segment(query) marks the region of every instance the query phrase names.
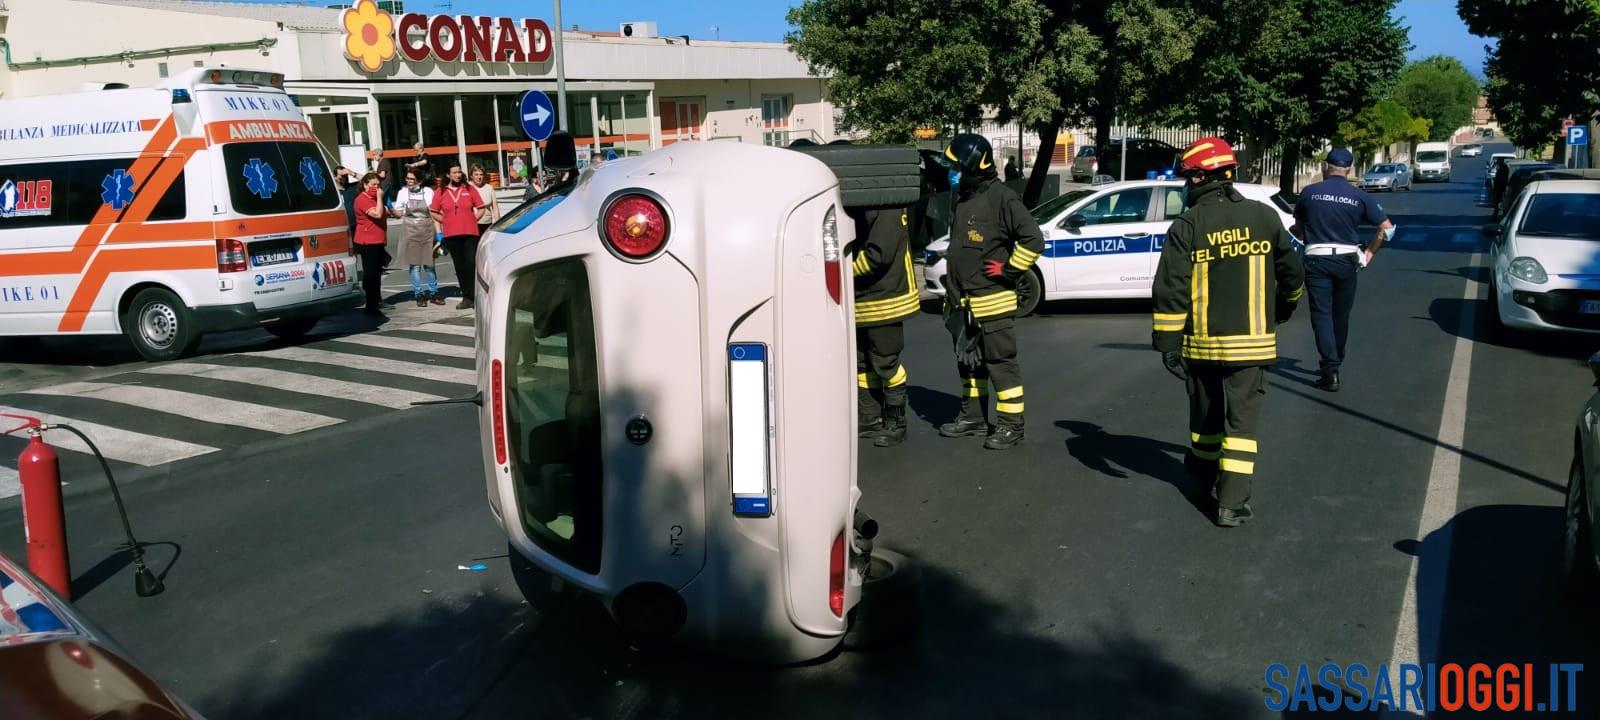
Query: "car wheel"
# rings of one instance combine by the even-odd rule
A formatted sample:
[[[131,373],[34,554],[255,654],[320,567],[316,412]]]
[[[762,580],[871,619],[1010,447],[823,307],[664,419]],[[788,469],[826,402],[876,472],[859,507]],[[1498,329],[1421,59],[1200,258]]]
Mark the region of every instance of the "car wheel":
[[[1581,453],[1575,450],[1569,476],[1565,503],[1562,578],[1564,587],[1574,599],[1587,600],[1595,597],[1597,587],[1600,583],[1600,569],[1596,565],[1593,549],[1590,520],[1585,509],[1586,488]]]
[[[163,288],[148,288],[136,294],[123,319],[124,332],[140,355],[148,361],[169,361],[189,355],[198,346],[201,335],[195,327],[193,315],[185,304],[172,292]]]
[[[263,326],[271,334],[281,339],[290,340],[298,339],[306,335],[320,322],[321,318],[300,318],[302,319],[284,320]]]
[[[1036,311],[1043,299],[1044,291],[1042,278],[1035,267],[1018,278],[1016,289],[1018,300],[1017,317],[1025,317]]]
[[[920,592],[921,571],[917,565],[904,555],[875,547],[867,560],[860,600],[850,615],[850,626],[841,645],[847,649],[869,649],[891,645],[906,639],[915,632],[921,621]]]

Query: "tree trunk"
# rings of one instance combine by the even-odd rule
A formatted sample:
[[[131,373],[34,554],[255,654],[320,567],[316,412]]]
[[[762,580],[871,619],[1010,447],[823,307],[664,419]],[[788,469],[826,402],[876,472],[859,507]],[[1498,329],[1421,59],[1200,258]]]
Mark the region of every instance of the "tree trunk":
[[[1300,144],[1298,140],[1286,139],[1282,145],[1282,155],[1279,173],[1279,185],[1281,192],[1292,193],[1296,190],[1295,185],[1300,156]]]
[[[1094,142],[1097,154],[1105,150],[1109,144],[1111,131],[1112,117],[1109,108],[1102,106],[1095,112],[1095,137]],[[1106,157],[1098,158],[1102,164],[1108,161]]]
[[[1060,113],[1052,115],[1048,123],[1036,128],[1040,141],[1039,152],[1034,165],[1031,169],[1023,196],[1024,205],[1031,208],[1038,204],[1051,166],[1061,127],[1065,119]]]

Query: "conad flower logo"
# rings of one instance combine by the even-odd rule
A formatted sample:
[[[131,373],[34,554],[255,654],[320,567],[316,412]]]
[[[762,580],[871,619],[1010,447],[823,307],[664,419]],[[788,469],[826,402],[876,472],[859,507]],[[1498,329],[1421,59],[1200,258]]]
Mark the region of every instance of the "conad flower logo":
[[[373,0],[360,0],[341,14],[341,23],[345,31],[345,53],[347,58],[357,62],[368,72],[376,72],[397,53],[393,35],[394,23],[391,15],[378,7]]]

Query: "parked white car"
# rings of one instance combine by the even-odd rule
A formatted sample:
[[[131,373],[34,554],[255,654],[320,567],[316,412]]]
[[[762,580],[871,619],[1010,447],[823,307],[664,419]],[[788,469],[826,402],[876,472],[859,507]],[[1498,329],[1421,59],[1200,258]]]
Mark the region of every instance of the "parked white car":
[[[1141,180],[1112,183],[1069,191],[1036,207],[1032,213],[1046,236],[1046,249],[1033,270],[1019,281],[1019,315],[1030,314],[1042,300],[1151,297],[1152,280],[1169,225],[1185,208],[1186,184],[1180,180]],[[948,235],[932,242],[924,253],[924,281],[926,290],[943,297]],[[1292,209],[1274,186],[1240,183],[1235,186],[1246,198],[1272,205],[1287,229],[1293,225]]]
[[[1529,183],[1518,195],[1502,223],[1484,227],[1495,236],[1491,247],[1491,300],[1495,311],[1493,317],[1502,327],[1532,330],[1570,330],[1600,333],[1600,180],[1546,180]]]

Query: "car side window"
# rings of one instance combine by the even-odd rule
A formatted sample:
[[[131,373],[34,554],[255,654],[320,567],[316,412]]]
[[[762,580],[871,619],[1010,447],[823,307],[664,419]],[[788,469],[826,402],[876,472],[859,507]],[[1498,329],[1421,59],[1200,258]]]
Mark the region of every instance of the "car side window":
[[[1085,225],[1144,222],[1147,216],[1153,188],[1145,187],[1123,190],[1105,194],[1093,200],[1078,211],[1085,219]]]
[[[1163,219],[1172,220],[1182,214],[1185,208],[1186,188],[1181,186],[1178,187],[1168,187],[1163,189],[1164,198],[1163,205]]]

